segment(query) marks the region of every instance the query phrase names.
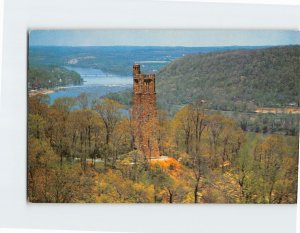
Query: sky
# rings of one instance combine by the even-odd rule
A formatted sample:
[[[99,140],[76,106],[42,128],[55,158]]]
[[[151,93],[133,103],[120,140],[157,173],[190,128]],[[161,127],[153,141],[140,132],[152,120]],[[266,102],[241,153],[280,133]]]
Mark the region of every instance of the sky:
[[[29,45],[32,46],[118,46],[185,46],[189,47],[222,46],[248,46],[283,45],[300,44],[300,31],[262,30],[33,30],[29,32]]]

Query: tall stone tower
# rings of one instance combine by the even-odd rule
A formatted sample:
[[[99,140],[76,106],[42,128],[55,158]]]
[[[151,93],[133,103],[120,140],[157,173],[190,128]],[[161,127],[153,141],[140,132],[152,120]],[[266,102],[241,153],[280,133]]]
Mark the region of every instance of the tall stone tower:
[[[132,116],[134,129],[134,133],[135,147],[143,153],[146,158],[156,158],[160,156],[157,137],[157,132],[158,122],[156,102],[155,81],[155,74],[141,74],[140,69],[140,65],[136,64],[133,67],[133,97]]]

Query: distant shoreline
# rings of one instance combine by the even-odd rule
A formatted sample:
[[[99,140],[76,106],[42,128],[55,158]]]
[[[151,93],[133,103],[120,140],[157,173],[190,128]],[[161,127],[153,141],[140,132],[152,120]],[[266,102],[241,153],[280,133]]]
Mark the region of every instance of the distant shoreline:
[[[35,96],[40,94],[42,95],[46,95],[51,94],[57,91],[59,89],[40,89],[38,90],[30,90],[29,93],[29,97]]]
[[[257,108],[255,111],[255,113],[277,113],[294,114],[299,114],[300,112],[300,108],[296,107],[292,107],[278,108],[264,107],[266,108]]]

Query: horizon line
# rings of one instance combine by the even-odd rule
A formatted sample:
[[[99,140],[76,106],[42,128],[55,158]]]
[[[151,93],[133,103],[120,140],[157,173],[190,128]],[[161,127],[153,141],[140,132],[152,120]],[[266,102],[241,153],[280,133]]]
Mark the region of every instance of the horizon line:
[[[187,48],[200,48],[219,47],[273,47],[292,46],[300,46],[300,42],[299,44],[288,44],[268,45],[225,45],[221,45],[201,46],[183,46],[179,45],[174,46],[166,45],[32,45],[28,44],[28,47],[167,47],[174,48],[178,47]]]

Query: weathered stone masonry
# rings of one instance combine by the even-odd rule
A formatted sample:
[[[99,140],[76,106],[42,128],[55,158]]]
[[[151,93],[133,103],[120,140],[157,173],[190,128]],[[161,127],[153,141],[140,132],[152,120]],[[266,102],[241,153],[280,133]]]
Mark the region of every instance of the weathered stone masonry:
[[[140,69],[140,65],[136,64],[133,67],[133,97],[132,116],[134,129],[135,143],[136,148],[142,152],[146,158],[156,158],[160,156],[157,137],[156,132],[157,132],[158,122],[156,102],[155,81],[155,74],[141,74]]]

